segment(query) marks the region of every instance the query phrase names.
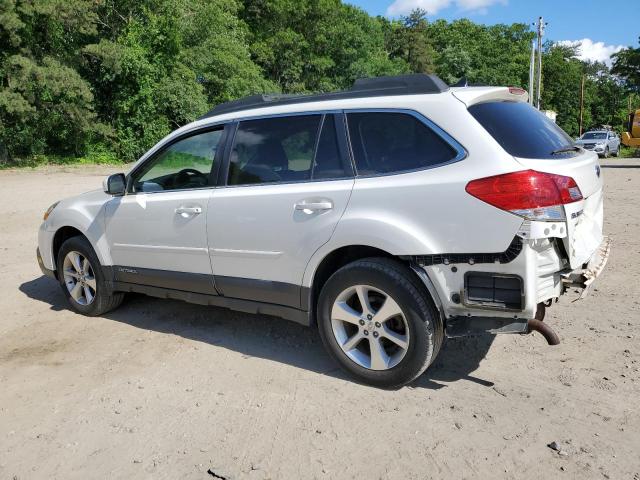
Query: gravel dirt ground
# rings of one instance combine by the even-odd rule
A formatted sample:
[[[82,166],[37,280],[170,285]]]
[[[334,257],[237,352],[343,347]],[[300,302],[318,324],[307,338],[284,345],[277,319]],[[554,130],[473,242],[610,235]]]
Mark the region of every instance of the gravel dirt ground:
[[[0,465],[1,479],[143,478],[190,479],[276,479],[585,478],[640,479],[640,207],[640,159],[612,159],[602,161],[606,184],[606,232],[615,239],[609,264],[589,298],[572,304],[577,295],[566,296],[547,312],[547,320],[560,334],[562,345],[550,348],[539,335],[474,338],[446,342],[436,364],[412,385],[396,391],[383,391],[353,383],[325,355],[316,331],[278,319],[131,295],[119,310],[94,319],[69,312],[57,283],[41,275],[35,257],[37,230],[44,210],[56,199],[100,187],[103,176],[115,170],[109,167],[65,167],[0,171]],[[557,451],[547,446],[556,441]]]

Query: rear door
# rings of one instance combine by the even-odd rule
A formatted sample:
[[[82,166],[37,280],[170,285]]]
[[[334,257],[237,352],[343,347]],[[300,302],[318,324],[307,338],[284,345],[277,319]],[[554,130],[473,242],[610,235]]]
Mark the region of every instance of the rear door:
[[[296,307],[301,307],[301,283],[305,267],[315,251],[329,240],[348,202],[354,181],[346,146],[342,114],[313,114],[281,116],[240,121],[229,150],[225,185],[215,191],[208,209],[208,237],[217,288],[226,296]]]
[[[575,180],[583,196],[584,200],[564,205],[567,224],[567,236],[563,239],[572,268],[576,268],[588,261],[602,241],[603,217],[603,181],[597,154],[591,151],[583,150],[577,151],[570,148],[574,142],[562,129],[544,115],[524,102],[503,101],[490,101],[469,106],[470,112],[505,150],[512,155],[524,168],[571,177]]]

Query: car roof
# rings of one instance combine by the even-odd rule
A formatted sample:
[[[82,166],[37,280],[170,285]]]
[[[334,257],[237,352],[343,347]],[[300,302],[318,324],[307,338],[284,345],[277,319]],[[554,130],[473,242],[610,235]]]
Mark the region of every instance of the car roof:
[[[328,93],[307,95],[267,94],[253,95],[236,100],[220,104],[198,119],[201,120],[220,115],[269,107],[336,100],[391,96],[425,94],[436,94],[445,92],[449,89],[448,85],[435,75],[419,74],[408,74],[404,75],[357,79],[349,90]]]

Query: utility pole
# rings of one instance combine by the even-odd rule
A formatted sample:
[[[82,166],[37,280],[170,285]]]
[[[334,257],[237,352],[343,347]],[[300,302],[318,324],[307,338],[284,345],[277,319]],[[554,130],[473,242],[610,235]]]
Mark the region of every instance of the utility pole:
[[[581,80],[581,86],[580,107],[579,129],[579,136],[581,137],[583,133],[583,122],[584,100],[584,93],[585,79],[585,75],[583,72]]]
[[[542,61],[542,40],[546,24],[542,16],[540,16],[537,23],[537,49],[538,59],[537,98],[536,106],[539,111],[541,104],[541,89]]]
[[[534,102],[534,94],[535,90],[534,86],[535,68],[535,41],[532,40],[531,47],[530,67],[529,72],[529,104],[533,106]]]

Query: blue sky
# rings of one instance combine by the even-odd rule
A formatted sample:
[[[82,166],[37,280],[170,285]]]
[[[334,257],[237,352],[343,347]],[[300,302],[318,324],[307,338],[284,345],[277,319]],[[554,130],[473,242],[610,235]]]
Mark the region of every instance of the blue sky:
[[[545,34],[547,39],[558,41],[581,41],[583,58],[604,60],[612,53],[624,46],[638,47],[638,38],[640,34],[640,0],[465,0],[344,0],[347,2],[361,7],[371,14],[396,17],[409,11],[414,7],[420,7],[428,11],[430,20],[441,18],[448,20],[467,18],[479,23],[491,24],[500,23],[532,23],[541,15],[549,22]]]

